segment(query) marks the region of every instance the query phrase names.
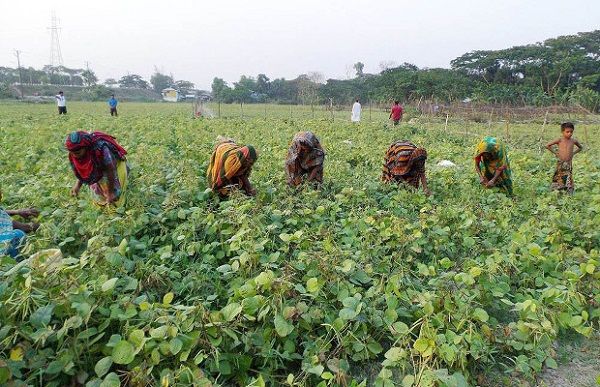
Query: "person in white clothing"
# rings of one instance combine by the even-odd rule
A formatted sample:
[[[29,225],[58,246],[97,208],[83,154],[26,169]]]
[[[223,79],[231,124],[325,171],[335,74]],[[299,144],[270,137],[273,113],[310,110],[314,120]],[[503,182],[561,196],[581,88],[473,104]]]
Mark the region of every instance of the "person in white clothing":
[[[351,121],[354,122],[360,122],[361,110],[361,104],[360,104],[358,99],[355,100],[357,101],[353,104],[352,108]]]
[[[57,101],[58,111],[59,115],[63,114],[67,114],[66,101],[63,91],[59,91],[59,92],[55,97]]]

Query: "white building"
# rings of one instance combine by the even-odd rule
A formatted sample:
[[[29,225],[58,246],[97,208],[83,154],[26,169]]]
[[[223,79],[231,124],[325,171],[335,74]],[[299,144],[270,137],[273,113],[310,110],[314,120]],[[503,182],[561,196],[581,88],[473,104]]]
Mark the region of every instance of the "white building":
[[[172,102],[178,102],[180,95],[178,91],[176,89],[172,88],[166,88],[161,91],[163,101]]]

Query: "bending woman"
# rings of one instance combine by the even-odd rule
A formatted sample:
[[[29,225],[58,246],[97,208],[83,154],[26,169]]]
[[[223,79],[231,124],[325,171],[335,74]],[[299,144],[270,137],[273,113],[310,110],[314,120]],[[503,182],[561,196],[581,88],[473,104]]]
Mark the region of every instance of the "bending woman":
[[[74,173],[78,180],[71,190],[72,196],[77,196],[83,184],[89,185],[94,201],[97,205],[110,205],[121,206],[124,202],[124,194],[127,186],[128,170],[125,156],[127,152],[113,137],[101,132],[88,133],[83,131],[79,131],[68,134],[65,145],[69,153],[69,159]]]
[[[290,186],[295,187],[301,184],[305,178],[307,182],[312,182],[319,184],[323,182],[323,167],[325,154],[317,137],[311,131],[306,132],[300,132],[295,135],[289,148],[285,164],[286,168],[287,181]]]
[[[26,234],[36,230],[40,227],[38,223],[23,223],[12,220],[11,216],[20,216],[23,218],[28,219],[39,215],[39,211],[33,208],[14,210],[5,210],[0,207],[0,256],[4,255],[8,255],[16,259],[20,252],[19,250],[25,242]],[[0,191],[0,200],[3,194]]]
[[[510,195],[513,195],[512,178],[512,174],[505,145],[493,137],[487,136],[477,146],[475,161],[475,167],[480,179],[481,184],[488,188],[497,187]]]
[[[220,139],[213,152],[210,161],[207,171],[207,179],[209,187],[223,197],[228,196],[232,190],[239,189],[243,190],[248,196],[254,196],[256,193],[249,180],[249,176],[253,165],[257,159],[257,154],[255,148],[250,145],[240,146],[230,139]]]
[[[408,140],[403,140],[394,142],[389,148],[386,153],[383,169],[383,174],[382,178],[384,182],[394,182],[398,183],[403,182],[408,184],[418,189],[421,183],[426,196],[431,194],[427,186],[427,181],[425,173],[425,164],[427,157],[427,153],[424,148],[420,148]]]

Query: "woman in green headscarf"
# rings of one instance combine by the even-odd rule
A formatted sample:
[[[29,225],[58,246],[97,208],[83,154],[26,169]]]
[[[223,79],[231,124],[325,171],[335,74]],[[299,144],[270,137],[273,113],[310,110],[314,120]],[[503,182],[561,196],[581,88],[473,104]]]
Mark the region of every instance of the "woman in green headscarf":
[[[476,170],[480,178],[480,183],[488,188],[497,187],[511,195],[513,194],[512,183],[512,175],[508,157],[505,146],[494,137],[487,136],[477,146],[475,161]]]

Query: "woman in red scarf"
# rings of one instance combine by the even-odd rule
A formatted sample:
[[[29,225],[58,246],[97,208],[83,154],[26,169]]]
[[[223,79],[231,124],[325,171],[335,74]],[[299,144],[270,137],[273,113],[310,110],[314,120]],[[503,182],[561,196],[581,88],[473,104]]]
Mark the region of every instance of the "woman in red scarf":
[[[89,185],[97,205],[108,205],[112,204],[119,206],[123,204],[125,190],[127,183],[128,169],[125,156],[127,152],[113,137],[101,132],[90,133],[82,131],[77,131],[68,135],[65,144],[69,154],[69,161],[78,180],[71,190],[72,196],[77,196],[83,183]]]

